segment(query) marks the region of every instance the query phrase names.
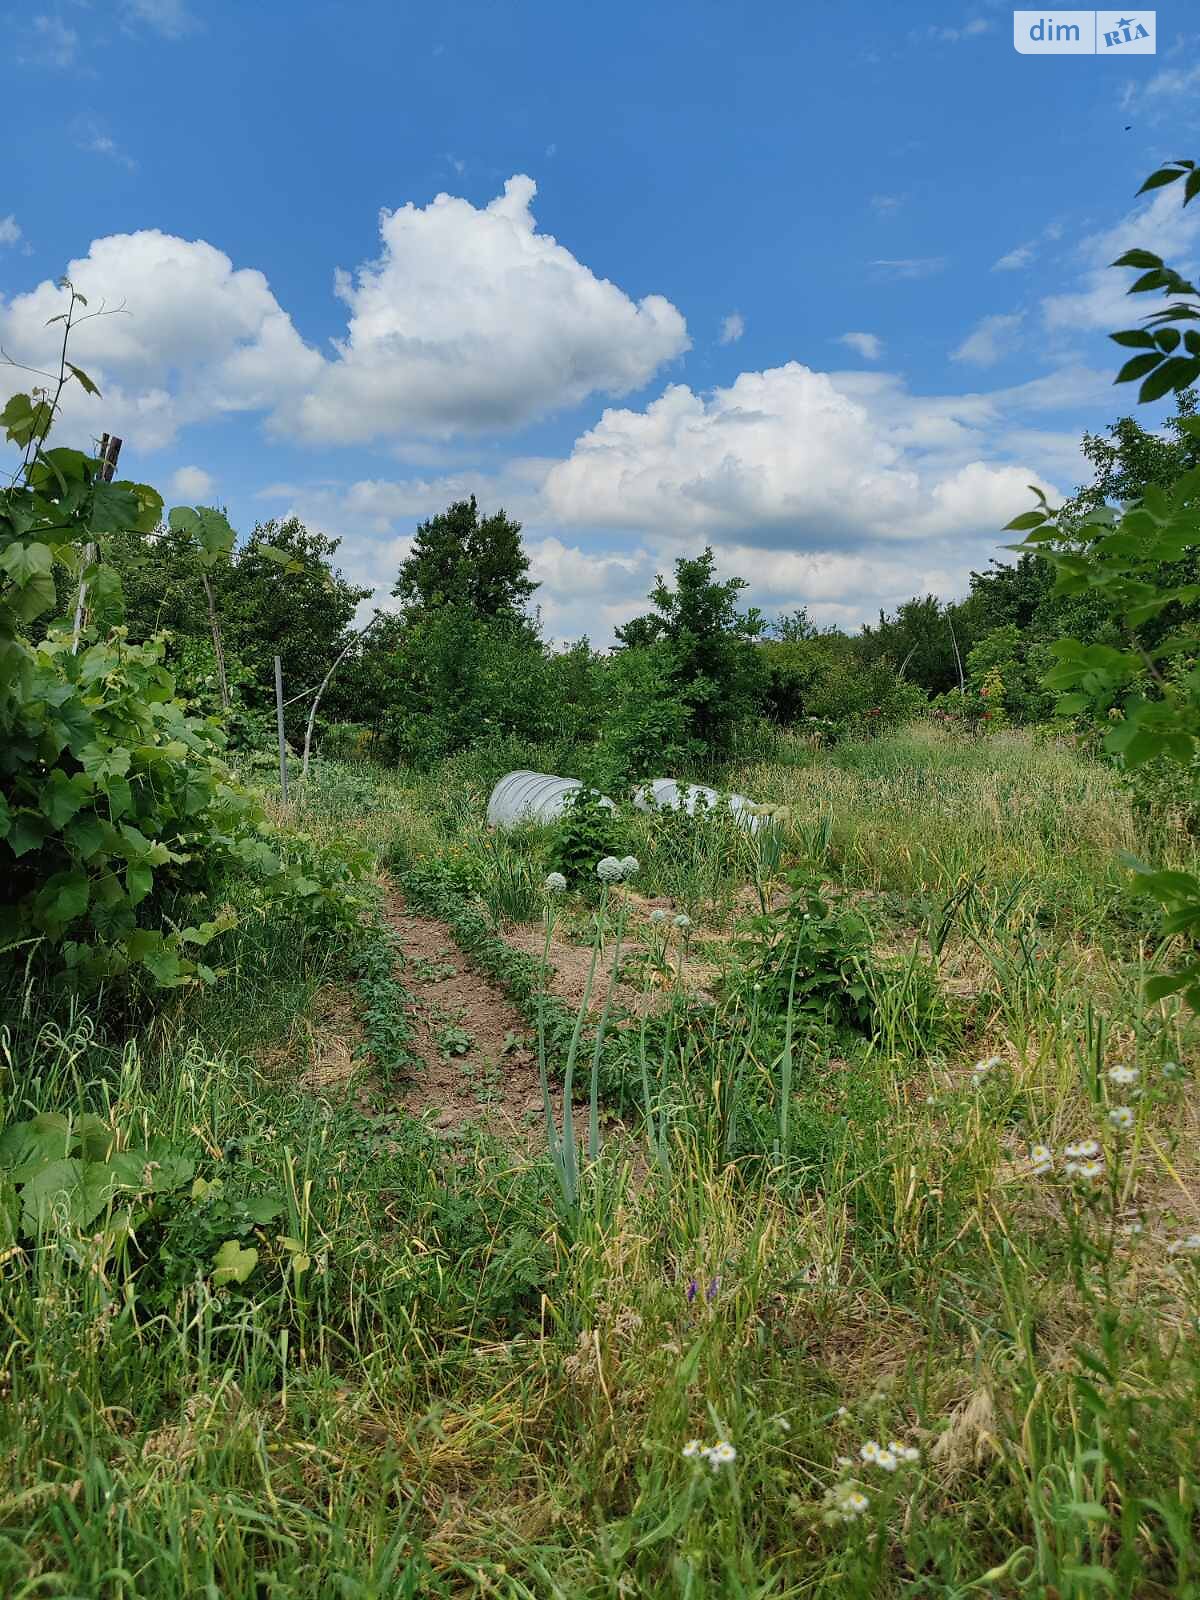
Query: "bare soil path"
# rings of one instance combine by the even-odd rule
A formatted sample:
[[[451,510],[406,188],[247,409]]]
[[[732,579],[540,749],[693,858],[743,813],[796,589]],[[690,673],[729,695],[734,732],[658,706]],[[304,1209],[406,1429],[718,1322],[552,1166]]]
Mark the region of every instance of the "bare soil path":
[[[401,1095],[400,1103],[411,1115],[428,1117],[435,1127],[448,1133],[471,1122],[502,1136],[524,1140],[540,1131],[544,1116],[538,1077],[535,1033],[503,992],[481,972],[458,947],[443,922],[411,912],[395,892],[386,899],[385,918],[398,937],[404,960],[401,978],[416,1001],[411,1047],[423,1065]]]

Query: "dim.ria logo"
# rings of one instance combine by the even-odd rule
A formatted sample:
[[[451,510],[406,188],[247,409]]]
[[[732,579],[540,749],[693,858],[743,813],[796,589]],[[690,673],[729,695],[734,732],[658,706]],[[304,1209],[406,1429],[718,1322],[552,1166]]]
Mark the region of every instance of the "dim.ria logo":
[[[1155,54],[1156,46],[1155,11],[1018,11],[1014,12],[1014,47],[1022,54],[1062,54],[1119,55]]]

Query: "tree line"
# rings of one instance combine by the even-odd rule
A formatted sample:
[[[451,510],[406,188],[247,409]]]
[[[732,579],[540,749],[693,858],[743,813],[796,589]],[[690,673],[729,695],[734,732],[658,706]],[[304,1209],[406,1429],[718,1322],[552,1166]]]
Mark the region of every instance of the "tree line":
[[[334,678],[321,704],[321,733],[389,760],[428,764],[488,738],[594,745],[598,775],[613,783],[728,754],[739,728],[759,717],[833,738],[886,725],[923,708],[959,721],[1039,722],[1052,714],[1054,697],[1043,685],[1052,641],[1066,634],[1086,642],[1118,643],[1120,630],[1109,609],[1096,595],[1056,593],[1054,569],[1030,550],[971,574],[967,595],[949,604],[932,595],[915,596],[854,634],[815,624],[804,607],[770,621],[743,601],[744,579],[718,579],[712,549],[676,561],[672,576],[656,578],[645,612],[617,630],[615,648],[601,653],[585,637],[567,649],[551,649],[544,639],[520,524],[500,510],[485,516],[471,497],[420,524],[391,590],[398,607],[379,616]],[[243,544],[205,566],[194,537],[170,527],[115,549],[131,638],[168,631],[168,660],[194,710],[220,717],[233,744],[269,750],[274,726],[273,657],[279,654],[289,697],[316,685],[354,633],[356,610],[369,593],[336,568],[338,542],[292,518],[257,525]],[[1081,444],[1094,475],[1063,507],[1059,526],[1078,524],[1087,543],[1086,516],[1098,506],[1136,503],[1150,485],[1168,485],[1200,460],[1200,443],[1184,424],[1196,414],[1195,393],[1186,390],[1162,431],[1149,431],[1127,416]],[[288,738],[299,743],[309,703],[301,697],[287,711]],[[1156,638],[1194,619],[1179,604],[1155,622]]]

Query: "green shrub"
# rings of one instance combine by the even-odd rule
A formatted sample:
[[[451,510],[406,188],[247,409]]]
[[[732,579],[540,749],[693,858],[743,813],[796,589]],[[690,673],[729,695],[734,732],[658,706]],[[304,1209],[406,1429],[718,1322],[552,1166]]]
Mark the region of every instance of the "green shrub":
[[[216,976],[198,955],[229,923],[229,914],[213,911],[220,881],[229,871],[248,871],[275,898],[296,897],[316,914],[351,919],[354,911],[344,896],[348,866],[302,845],[302,860],[287,865],[256,801],[236,783],[220,759],[221,739],[212,723],[188,714],[163,663],[163,638],[133,644],[122,626],[120,577],[104,557],[113,537],[150,536],[160,524],[162,499],[147,485],[106,481],[100,462],[75,450],[45,447],[62,384],[54,397],[14,395],[1,416],[10,441],[24,452],[21,470],[0,496],[0,931],[0,958],[11,971],[33,960],[90,987],[140,968],[158,985],[173,986]],[[232,547],[234,532],[218,513],[178,508],[170,520],[193,533],[207,558]],[[56,605],[56,569],[87,588],[78,628],[65,618],[35,640],[30,629]],[[180,892],[202,898],[185,922],[173,915]],[[67,339],[78,298],[72,290],[63,338]],[[66,365],[86,388],[91,382]]]
[[[595,757],[598,780],[605,788],[622,789],[642,778],[674,772],[695,753],[688,734],[691,712],[687,701],[674,681],[672,659],[668,647],[661,643],[619,652],[605,665],[603,677],[605,713]]]
[[[927,701],[922,687],[901,677],[889,659],[861,661],[853,640],[841,635],[822,635],[809,639],[768,642],[761,647],[767,674],[766,702],[769,714],[781,724],[809,730],[828,739],[868,735],[910,719]]]
[[[562,873],[572,889],[588,892],[599,889],[595,866],[604,857],[619,854],[622,830],[618,815],[613,809],[602,804],[599,792],[585,784],[568,796],[562,817],[555,826],[548,854],[549,869]]]

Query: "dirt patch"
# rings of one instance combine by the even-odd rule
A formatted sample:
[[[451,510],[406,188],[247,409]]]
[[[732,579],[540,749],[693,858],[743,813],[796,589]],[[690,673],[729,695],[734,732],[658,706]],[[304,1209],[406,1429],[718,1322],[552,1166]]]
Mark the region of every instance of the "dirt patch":
[[[399,896],[389,897],[385,917],[398,936],[405,963],[400,976],[414,998],[412,1049],[423,1065],[399,1098],[401,1106],[414,1116],[429,1118],[435,1128],[448,1134],[471,1122],[505,1137],[523,1139],[540,1133],[544,1119],[533,1032],[508,998],[458,948],[444,924],[409,911]]]
[[[648,966],[644,983],[614,982],[615,942],[604,946],[592,977],[588,1016],[598,1018],[610,993],[614,1024],[619,1025],[619,1012],[635,1017],[648,1016],[665,1005],[678,984],[700,999],[712,999],[711,991],[721,976],[721,968],[710,962],[685,960],[680,968],[677,946],[669,942],[666,949],[667,972]],[[584,1002],[592,960],[592,947],[552,939],[548,949],[548,992],[576,1011]],[[545,948],[545,930],[533,925],[508,929],[502,936],[509,947],[541,962]],[[631,938],[621,945],[622,968],[646,948]]]
[[[548,952],[549,980],[546,991],[576,1009],[583,1003],[592,961],[592,949],[552,939]],[[596,963],[589,1005],[589,1015],[598,1016],[611,991],[611,1005],[636,1015],[645,1014],[660,1001],[656,992],[642,992],[625,983],[614,982],[615,943],[605,947]],[[541,961],[545,947],[545,933],[540,927],[510,928],[502,936],[511,948]],[[621,958],[627,958],[630,952],[630,944],[622,945]]]

